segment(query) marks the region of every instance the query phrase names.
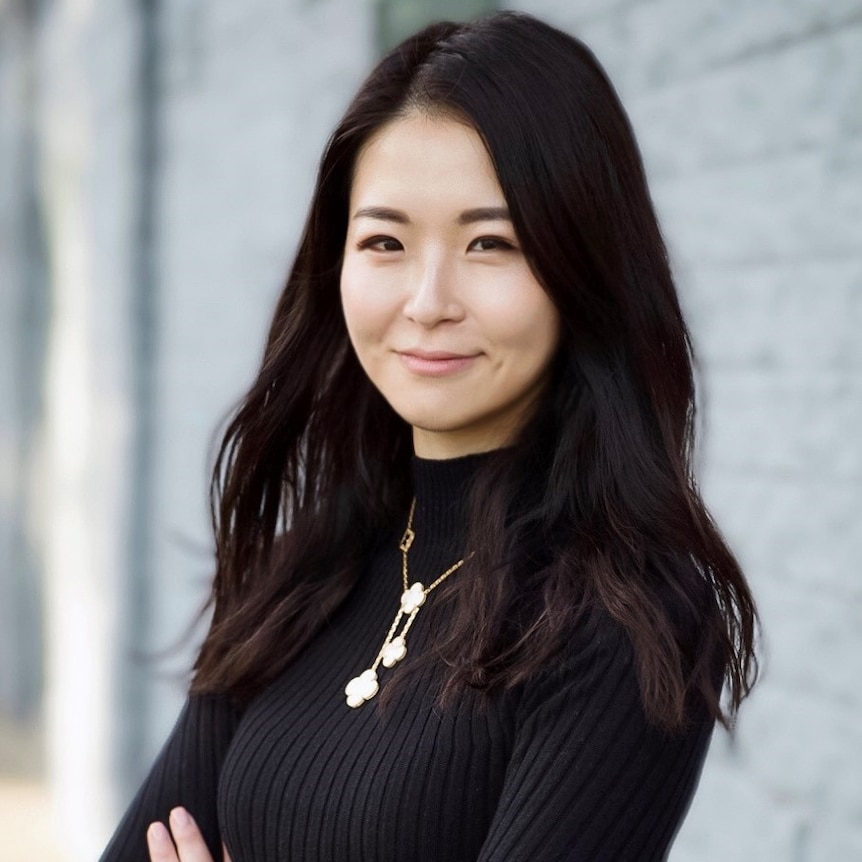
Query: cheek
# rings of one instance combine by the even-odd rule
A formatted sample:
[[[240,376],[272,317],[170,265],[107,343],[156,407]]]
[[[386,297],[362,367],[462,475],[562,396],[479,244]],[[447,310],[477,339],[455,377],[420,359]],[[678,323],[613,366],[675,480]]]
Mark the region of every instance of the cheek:
[[[367,337],[376,327],[381,314],[379,299],[371,289],[371,285],[362,268],[346,262],[342,270],[340,286],[342,308],[347,328],[351,338],[354,343]]]
[[[559,338],[560,321],[558,311],[539,285],[531,285],[527,289],[523,288],[501,294],[499,300],[487,306],[486,315],[488,327],[496,336],[495,341],[502,347],[522,355],[523,359],[528,362],[532,358],[541,363],[546,354],[552,353]]]
[[[372,271],[369,267],[354,263],[347,259],[342,269],[340,288],[342,309],[349,338],[362,364],[372,361],[381,349],[389,344],[393,326],[398,317],[399,309],[399,300],[397,291],[381,273]]]

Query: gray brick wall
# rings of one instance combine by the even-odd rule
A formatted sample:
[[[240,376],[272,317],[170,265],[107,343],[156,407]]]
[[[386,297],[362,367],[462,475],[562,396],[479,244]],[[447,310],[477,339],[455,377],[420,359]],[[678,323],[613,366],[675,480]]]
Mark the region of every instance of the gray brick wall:
[[[47,410],[38,432],[40,506],[27,513],[40,540],[47,611],[46,759],[65,857],[95,859],[127,798],[171,727],[183,696],[191,644],[172,652],[168,661],[145,660],[177,644],[204,598],[212,565],[206,504],[207,451],[215,426],[250,379],[262,348],[266,324],[298,239],[323,142],[373,56],[371,7],[346,0],[294,0],[284,3],[177,0],[161,3],[151,50],[155,50],[156,161],[146,170],[142,67],[146,25],[138,2],[106,0],[82,6],[73,0],[54,0],[35,19],[30,55],[39,89],[28,104],[36,116],[36,182],[46,221],[52,310],[45,353]],[[17,175],[23,106],[18,84],[25,62],[15,37],[23,6],[0,4],[0,179]],[[14,235],[25,231],[18,187],[0,188],[0,273],[3,277],[0,334],[8,332],[27,292]],[[18,502],[8,467],[23,431],[8,360],[20,343],[0,343],[0,466],[0,539],[17,528],[8,514]],[[140,332],[142,303],[153,313],[150,341]],[[152,495],[142,501],[136,480],[143,465]],[[0,651],[0,671],[15,661],[4,646]],[[133,554],[138,539],[144,543],[144,565]]]
[[[735,740],[717,734],[698,794],[672,854],[673,861],[788,860],[803,862],[862,859],[862,699],[857,681],[862,678],[862,334],[862,2],[671,0],[611,3],[539,0],[517,4],[584,38],[607,69],[618,88],[638,134],[703,369],[702,487],[708,504],[747,571],[761,607],[764,629],[762,682],[742,712]]]
[[[764,681],[743,711],[734,742],[718,734],[697,797],[672,857],[675,862],[725,860],[847,860],[862,858],[862,730],[858,681],[862,674],[862,594],[858,580],[862,547],[862,368],[862,0],[529,0],[518,5],[582,36],[607,67],[633,117],[703,367],[704,443],[700,454],[704,495],[751,578],[764,615]],[[160,142],[152,251],[156,280],[152,381],[152,491],[144,648],[161,649],[176,641],[205,593],[211,558],[205,503],[206,451],[217,421],[248,381],[259,356],[266,322],[300,230],[323,140],[372,58],[373,5],[345,0],[170,1],[160,4],[158,100]],[[69,858],[93,859],[121,800],[111,795],[122,697],[115,682],[135,665],[121,623],[128,596],[128,542],[135,455],[133,315],[140,144],[140,21],[130,0],[56,1],[44,7],[35,45],[38,187],[46,221],[54,307],[48,346],[48,415],[37,439],[36,461],[45,465],[42,509],[27,514],[43,542],[49,614],[49,752]],[[0,316],[0,335],[25,296],[20,254],[8,237],[23,227],[16,174],[22,105],[16,90],[22,59],[7,23],[19,4],[0,4]],[[180,705],[182,684],[149,673],[142,694],[139,763],[150,759]],[[8,465],[21,440],[20,412],[11,401],[15,384],[6,365],[0,371],[0,464]],[[13,491],[3,477],[0,535],[9,536]],[[0,363],[10,362],[11,341],[0,340]],[[179,670],[188,660],[188,648],[169,663]]]
[[[209,519],[204,497],[208,451],[216,425],[249,382],[262,350],[266,327],[300,233],[324,141],[372,59],[371,18],[368,6],[339,0],[295,0],[287,3],[179,0],[163,6],[164,132],[158,224],[159,336],[156,383],[159,437],[155,467],[154,555],[151,574],[154,626],[150,640],[157,649],[179,638],[202,599],[211,568]],[[154,680],[150,697],[149,747],[156,748],[169,730],[178,705],[180,684]],[[171,664],[188,666],[187,649]]]
[[[71,859],[94,858],[97,835],[112,823],[117,732],[122,723],[115,719],[117,666],[115,656],[127,656],[128,646],[120,612],[124,595],[131,489],[132,408],[130,396],[130,260],[132,209],[134,19],[120,2],[103,3],[85,13],[72,2],[46,3],[38,19],[33,53],[37,68],[38,91],[35,98],[37,183],[45,223],[51,296],[45,360],[45,417],[36,435],[41,471],[37,507],[32,513],[41,542],[45,599],[46,647],[45,753],[63,844]]]

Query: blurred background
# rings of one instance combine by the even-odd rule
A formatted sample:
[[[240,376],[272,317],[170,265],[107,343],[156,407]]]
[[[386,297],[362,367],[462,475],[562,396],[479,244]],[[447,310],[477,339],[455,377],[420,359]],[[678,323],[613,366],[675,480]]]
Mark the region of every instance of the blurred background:
[[[7,862],[95,860],[176,717],[197,632],[185,637],[206,593],[212,560],[206,501],[208,459],[215,429],[252,377],[277,292],[290,264],[325,139],[374,59],[401,37],[432,19],[468,17],[499,6],[478,0],[0,0],[0,857]],[[672,862],[862,860],[862,130],[862,0],[527,0],[517,5],[585,39],[616,83],[639,137],[685,307],[702,361],[700,474],[705,498],[749,575],[763,614],[764,680],[742,712],[735,738],[717,733],[697,796],[671,858]]]

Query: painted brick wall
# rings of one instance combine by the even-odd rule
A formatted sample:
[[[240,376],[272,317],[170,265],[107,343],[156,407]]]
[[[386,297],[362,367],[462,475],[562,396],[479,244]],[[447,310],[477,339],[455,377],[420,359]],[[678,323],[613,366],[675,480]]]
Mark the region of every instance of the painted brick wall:
[[[217,424],[250,382],[261,353],[269,319],[298,241],[324,142],[372,59],[370,8],[344,0],[294,0],[288,3],[174,0],[163,5],[164,121],[159,210],[159,341],[156,389],[159,436],[156,452],[153,581],[153,647],[160,650],[179,639],[204,596],[211,570],[209,515],[205,505],[209,448]],[[149,699],[150,749],[160,745],[173,722],[184,686],[176,681],[154,680]],[[173,667],[188,667],[188,650],[178,652]]]
[[[92,858],[96,850],[93,835],[111,824],[113,665],[117,597],[124,562],[129,433],[127,340],[129,331],[127,254],[128,194],[129,16],[117,16],[117,4],[102,3],[97,13],[67,1],[30,7],[32,25],[25,27],[24,3],[4,4],[2,11],[4,85],[3,124],[7,130],[18,123],[19,153],[0,152],[7,188],[33,200],[16,200],[4,214],[5,242],[0,242],[2,290],[20,309],[33,301],[34,287],[46,291],[44,317],[28,331],[19,318],[11,323],[19,354],[15,385],[39,392],[38,412],[16,429],[26,457],[19,466],[31,490],[18,503],[38,564],[24,574],[39,584],[43,620],[45,697],[41,716],[29,719],[28,731],[45,729],[43,749],[56,810],[62,813],[63,844],[71,858]],[[17,100],[20,112],[4,110]],[[14,51],[4,39],[17,39]]]
[[[51,313],[46,351],[46,417],[39,433],[41,511],[29,512],[44,543],[47,634],[46,757],[59,836],[69,860],[96,858],[127,799],[121,790],[137,784],[170,729],[182,701],[190,644],[166,662],[141,661],[178,643],[204,598],[212,566],[206,497],[208,446],[216,425],[249,380],[262,348],[267,321],[299,236],[324,140],[372,59],[371,6],[345,0],[161,2],[156,39],[157,160],[150,190],[141,187],[143,5],[124,0],[57,0],[44,5],[33,27],[32,63],[37,81],[35,153],[50,265]],[[137,528],[135,466],[142,443],[134,399],[140,336],[135,293],[141,198],[155,193],[153,329],[147,353],[154,357],[152,414],[144,425],[152,455],[152,523],[146,525],[149,561],[145,582],[132,584],[131,537]],[[0,177],[15,176],[21,123],[20,79],[26,64],[7,30],[0,41]],[[24,293],[15,241],[23,226],[15,187],[0,188],[0,274],[3,278],[0,334],[9,330]],[[20,431],[8,361],[16,345],[0,345],[0,463],[5,467],[0,496],[0,539],[10,534],[11,483],[5,470]],[[143,643],[127,631],[136,603],[146,608]],[[20,10],[0,4],[0,25]]]
[[[862,442],[862,102],[862,0],[528,0],[518,5],[584,37],[616,81],[637,130],[704,370],[704,495],[751,578],[764,615],[764,681],[743,711],[735,742],[717,735],[698,796],[673,854],[674,862],[862,859],[862,730],[858,681],[862,674]],[[207,444],[215,424],[248,380],[259,355],[266,320],[299,233],[323,140],[372,58],[371,4],[342,0],[173,1],[162,3],[162,155],[157,219],[158,317],[152,627],[149,646],[161,649],[177,638],[204,593],[210,563],[204,494]],[[41,186],[48,219],[56,296],[47,449],[66,471],[50,513],[72,518],[50,535],[55,676],[51,691],[58,751],[83,726],[92,742],[92,705],[74,686],[74,653],[92,658],[103,743],[111,695],[104,643],[115,644],[115,592],[121,588],[129,460],[128,305],[133,182],[136,26],[128,0],[54,0],[40,24],[38,53]],[[108,795],[108,753],[65,745],[59,801],[77,796],[87,810]],[[177,682],[153,680],[147,694],[147,747],[157,747],[182,698]],[[72,858],[91,858],[112,818],[86,818],[67,804],[65,824],[100,822],[88,832],[63,831]],[[9,104],[12,51],[2,57],[3,105]],[[0,192],[0,224],[14,223],[11,198]],[[10,172],[8,124],[1,135],[2,177]],[[0,273],[11,272],[9,248],[0,243]],[[69,431],[83,434],[84,448],[69,446]],[[4,292],[4,314],[18,300]]]
[[[595,52],[617,86],[638,134],[703,369],[702,487],[708,504],[748,573],[762,611],[764,671],[761,684],[743,710],[734,742],[717,734],[698,794],[671,857],[676,862],[718,862],[722,860],[791,860],[801,862],[862,859],[862,697],[857,680],[862,679],[862,257],[862,2],[659,0],[652,2],[573,2],[534,0],[517,5],[581,37]]]

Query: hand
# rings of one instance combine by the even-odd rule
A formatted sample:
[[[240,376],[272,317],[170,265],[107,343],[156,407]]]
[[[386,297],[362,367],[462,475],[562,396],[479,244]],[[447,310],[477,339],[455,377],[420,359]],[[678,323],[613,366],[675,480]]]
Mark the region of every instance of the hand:
[[[195,822],[184,808],[179,807],[172,810],[170,814],[170,831],[160,822],[156,821],[149,826],[147,833],[147,841],[151,862],[214,862],[205,842]],[[223,862],[231,862],[227,849],[223,844]]]

